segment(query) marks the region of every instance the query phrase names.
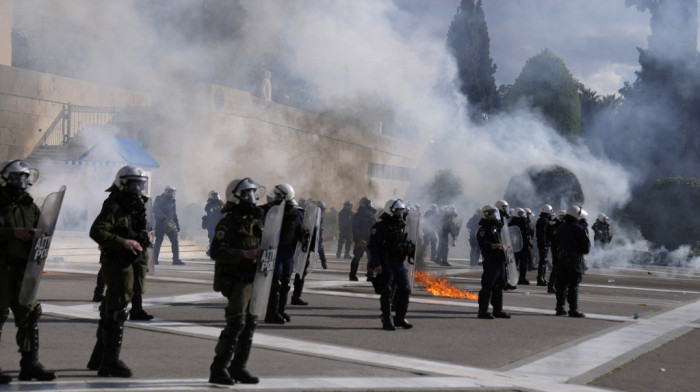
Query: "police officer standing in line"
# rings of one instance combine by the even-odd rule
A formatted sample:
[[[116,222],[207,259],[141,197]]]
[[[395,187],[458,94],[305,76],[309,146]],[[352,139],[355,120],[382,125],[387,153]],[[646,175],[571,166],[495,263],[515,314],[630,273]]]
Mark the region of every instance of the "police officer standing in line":
[[[364,196],[360,201],[357,212],[353,215],[352,222],[353,239],[354,243],[353,256],[349,277],[349,281],[358,281],[357,272],[360,260],[367,250],[367,244],[369,240],[372,226],[376,223],[374,214],[377,212],[373,205],[372,200]],[[367,275],[367,280],[371,281],[374,275],[374,271],[370,269],[370,260],[371,256],[368,252]]]
[[[170,186],[166,186],[164,193],[156,197],[153,206],[153,211],[155,218],[155,231],[154,260],[155,264],[159,264],[159,253],[165,234],[170,239],[173,256],[173,265],[186,265],[179,258],[179,247],[178,234],[180,227],[176,211],[176,204],[175,197],[176,189]]]
[[[536,224],[536,239],[539,257],[537,277],[537,286],[547,286],[546,274],[547,264],[547,256],[549,249],[549,242],[547,237],[547,233],[552,217],[552,205],[546,204],[541,207],[541,211]]]
[[[236,382],[248,384],[255,384],[259,382],[259,378],[252,376],[246,368],[252,344],[254,331],[257,325],[257,317],[251,314],[250,307],[256,270],[256,265],[263,233],[263,210],[256,206],[256,201],[263,196],[265,188],[249,178],[231,180],[226,189],[226,203],[222,210],[225,215],[216,226],[215,237],[211,245],[211,257],[215,262],[214,291],[220,292],[228,300],[225,315],[226,325],[220,334],[215,350],[215,356],[210,368],[210,383],[228,385],[232,385]],[[233,360],[228,364],[233,355]]]
[[[202,228],[207,230],[209,243],[210,245],[214,237],[216,225],[223,217],[222,208],[224,204],[218,192],[213,190],[209,192],[206,204],[204,208],[205,214],[202,218]],[[207,250],[207,255],[210,255],[210,249]]]
[[[408,207],[402,199],[388,200],[379,221],[372,226],[368,247],[370,255],[368,263],[375,273],[375,277],[373,283],[375,290],[380,292],[380,302],[382,329],[392,331],[399,327],[409,330],[413,326],[405,318],[408,309],[411,285],[404,262],[407,256],[413,257],[415,250],[415,244],[410,243],[406,240],[404,213]],[[392,323],[391,312],[392,298],[395,304],[395,316]]]
[[[28,305],[19,304],[18,299],[31,250],[32,243],[40,215],[40,209],[27,192],[27,188],[35,183],[39,174],[37,170],[30,168],[26,162],[19,160],[5,161],[0,168],[0,337],[4,324],[8,318],[10,308],[13,313],[17,329],[16,340],[21,354],[19,378],[22,381],[50,381],[56,378],[55,372],[46,371],[38,359],[39,338],[38,329],[38,321],[42,313],[41,306],[36,299]],[[0,371],[0,384],[8,384],[13,379]]]
[[[279,184],[274,187],[272,195],[268,197],[268,203],[262,207],[266,211],[273,206],[285,203],[283,220],[280,235],[272,283],[265,320],[266,323],[283,324],[292,320],[285,311],[289,292],[291,288],[290,281],[293,271],[295,251],[298,241],[308,245],[308,234],[303,231],[303,211],[297,204],[293,187],[288,184]]]
[[[481,211],[480,209],[476,209],[475,213],[469,220],[466,225],[468,231],[470,248],[470,266],[478,266],[479,264],[480,251],[477,240],[476,236],[478,228],[478,224],[480,217]]]
[[[437,204],[432,204],[429,210],[426,211],[423,217],[422,222],[423,243],[425,247],[430,247],[430,260],[434,262],[436,261],[438,256],[437,247],[437,237],[436,230],[439,217],[439,213]]]
[[[141,290],[145,289],[145,279],[147,268],[147,254],[145,250],[150,244],[152,239],[147,227],[145,202],[149,199],[145,196],[148,188],[148,178],[142,169],[134,166],[124,166],[118,171],[111,187],[106,190],[111,193],[103,204],[102,209],[90,228],[90,236],[102,249],[102,263],[101,272],[107,285],[105,298],[100,307],[100,319],[97,331],[97,340],[87,367],[92,370],[97,370],[99,376],[131,377],[132,372],[119,358],[122,343],[124,322],[127,318],[127,306],[134,294],[135,287]]]
[[[557,274],[557,269],[559,257],[557,250],[557,239],[555,235],[556,229],[563,220],[565,214],[565,210],[560,210],[555,215],[547,229],[547,239],[551,250],[552,260],[552,268],[547,285],[549,294],[556,294]]]
[[[336,257],[340,259],[343,247],[345,247],[344,259],[351,259],[350,253],[350,249],[352,245],[352,236],[353,232],[352,225],[352,220],[353,214],[352,209],[352,205],[349,201],[345,201],[342,209],[338,213],[338,241]]]
[[[556,290],[556,306],[555,310],[557,317],[568,313],[564,310],[565,300],[569,305],[568,316],[582,319],[586,315],[578,310],[578,288],[585,270],[584,255],[590,252],[590,242],[584,225],[581,221],[581,208],[577,206],[572,206],[567,209],[563,222],[555,230],[554,234],[557,239],[558,266]]]
[[[444,266],[451,266],[447,260],[450,245],[454,247],[456,239],[460,228],[454,223],[454,219],[457,215],[455,207],[452,205],[445,205],[443,209],[442,213],[439,219],[439,224],[437,227],[439,235],[437,256],[434,261],[439,265]],[[448,241],[450,236],[452,237],[452,242]]]
[[[529,224],[527,220],[527,212],[522,208],[517,208],[508,226],[515,226],[519,228],[522,236],[522,249],[518,252],[515,253],[516,264],[517,264],[519,271],[519,277],[518,284],[529,285],[531,283],[527,280],[526,276],[531,257],[530,253],[531,249],[531,241],[532,235]]]
[[[506,283],[506,258],[500,232],[503,225],[500,219],[500,214],[497,208],[492,205],[487,205],[481,208],[481,220],[478,222],[480,227],[477,232],[477,237],[483,258],[483,272],[481,280],[481,290],[479,291],[478,302],[479,307],[478,318],[482,319],[505,318],[510,318],[509,314],[503,311],[503,289]],[[489,302],[493,307],[493,314],[488,312]]]

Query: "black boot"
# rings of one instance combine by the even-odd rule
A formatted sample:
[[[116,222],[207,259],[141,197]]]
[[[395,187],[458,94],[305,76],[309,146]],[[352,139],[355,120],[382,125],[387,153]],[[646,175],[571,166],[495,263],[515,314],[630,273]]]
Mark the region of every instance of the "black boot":
[[[225,385],[233,385],[234,382],[227,367],[237,345],[239,337],[244,329],[246,324],[244,317],[238,317],[231,319],[227,319],[227,324],[225,329],[220,334],[215,350],[216,355],[210,367],[210,383]]]
[[[554,291],[556,295],[556,299],[555,314],[558,316],[566,315],[566,311],[564,309],[566,294],[566,288],[563,289]]]
[[[303,300],[301,297],[301,294],[303,291],[304,282],[305,280],[301,278],[299,274],[295,274],[293,294],[292,293],[291,304],[294,305],[308,305],[308,302]]]
[[[98,339],[95,344],[91,356],[87,365],[87,369],[95,371],[99,369],[103,353],[103,345],[101,339]]]
[[[396,292],[395,296],[396,310],[394,321],[394,327],[400,327],[406,329],[410,329],[414,326],[406,320],[405,316],[406,316],[409,303],[410,294],[409,290],[404,292]]]
[[[30,381],[34,379],[38,381],[50,381],[56,378],[55,372],[46,371],[43,366],[38,360],[39,339],[38,326],[38,320],[42,313],[40,304],[28,315],[28,327],[20,327],[21,334],[27,334],[30,338],[30,351],[26,352],[21,352],[20,371],[18,378],[22,381]]]
[[[392,285],[388,284],[382,291],[380,295],[380,304],[382,327],[384,330],[393,331],[396,329],[391,317],[391,304],[393,296]]]
[[[211,365],[210,366],[210,374],[209,383],[224,385],[234,385],[234,380],[232,379],[228,370],[226,367],[228,360],[220,356],[215,356]]]
[[[538,265],[537,284],[539,286],[547,286],[547,281],[545,277],[546,275],[546,263],[541,263]]]
[[[149,314],[143,309],[142,302],[142,294],[138,293],[134,293],[132,300],[132,307],[129,313],[129,319],[133,321],[149,321],[155,317]]]
[[[499,288],[495,288],[492,293],[491,299],[491,303],[493,307],[493,318],[500,318],[509,319],[511,316],[507,313],[503,311],[503,290]]]
[[[568,313],[569,317],[580,318],[584,318],[586,315],[578,310],[578,286],[569,288],[568,294],[567,296],[567,300],[569,304],[569,311]]]
[[[5,311],[0,311],[0,338],[2,335],[2,331],[4,324],[6,321],[9,315],[9,310],[3,310]],[[2,373],[1,369],[0,372],[0,384],[7,384],[11,382],[12,381],[12,377],[8,375]]]
[[[249,357],[253,339],[253,335],[257,322],[255,318],[246,318],[246,326],[241,334],[235,349],[234,357],[228,370],[232,378],[237,382],[244,384],[255,384],[259,383],[259,378],[254,376],[245,368]]]
[[[285,322],[284,318],[278,313],[280,298],[280,287],[281,283],[277,280],[273,280],[269,297],[265,319],[265,323],[280,324],[284,324]]]
[[[285,312],[289,292],[291,289],[290,280],[284,280],[281,285],[280,292],[279,301],[278,314],[281,315],[285,322],[290,322],[291,320],[290,316]]]
[[[103,377],[115,377],[128,378],[132,376],[132,371],[124,362],[119,359],[123,336],[123,327],[126,316],[126,310],[123,309],[116,312],[117,314],[105,320],[102,332],[103,353],[101,362],[98,371],[98,376]]]
[[[350,281],[358,281],[357,275],[357,271],[359,267],[359,258],[355,257],[351,260],[351,262],[349,278]]]
[[[478,303],[479,307],[478,316],[479,319],[493,319],[493,315],[487,311],[488,310],[491,294],[491,290],[482,289],[479,293],[478,298]]]

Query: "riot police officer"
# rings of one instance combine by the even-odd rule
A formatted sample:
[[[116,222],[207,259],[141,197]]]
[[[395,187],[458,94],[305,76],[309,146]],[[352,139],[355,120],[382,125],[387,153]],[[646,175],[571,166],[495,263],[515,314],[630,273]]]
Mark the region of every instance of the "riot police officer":
[[[293,187],[288,184],[278,184],[274,188],[268,202],[263,208],[266,211],[274,205],[285,204],[284,213],[277,252],[273,277],[265,320],[266,323],[283,324],[292,320],[285,310],[289,292],[291,288],[290,282],[293,271],[295,251],[298,243],[308,241],[308,234],[303,231],[303,211],[297,204]]]
[[[578,310],[578,288],[585,270],[584,260],[583,256],[590,252],[590,241],[587,234],[586,229],[581,221],[581,208],[577,206],[572,206],[567,209],[563,222],[556,229],[554,234],[557,240],[558,267],[556,289],[556,316],[567,315],[564,309],[565,299],[569,306],[568,316],[572,317],[581,318],[586,315]]]
[[[594,233],[594,243],[596,247],[606,248],[610,242],[612,238],[609,222],[609,218],[604,214],[600,213],[595,221],[591,227]]]
[[[21,354],[19,380],[28,381],[35,379],[39,381],[49,381],[56,378],[54,372],[46,371],[38,359],[38,321],[42,313],[40,304],[36,299],[27,305],[19,304],[18,299],[31,250],[32,242],[40,216],[40,210],[26,190],[36,182],[39,173],[22,160],[5,161],[0,168],[0,337],[11,308],[17,329],[16,340]],[[0,372],[0,384],[11,383],[11,377]]]
[[[308,271],[307,270],[310,262],[310,258],[316,247],[316,241],[318,237],[318,256],[322,264],[322,269],[327,269],[327,262],[325,256],[325,251],[323,247],[323,232],[324,226],[323,213],[326,207],[325,203],[322,201],[317,201],[316,204],[321,211],[320,225],[317,232],[315,227],[311,236],[309,247],[310,250],[306,257],[304,270],[302,275],[296,273],[293,284],[293,290],[291,300],[291,304],[304,306],[308,305],[308,302],[304,300],[301,296]]]
[[[515,253],[516,264],[517,264],[519,271],[519,277],[518,284],[529,285],[530,283],[526,277],[527,271],[531,261],[531,242],[532,234],[525,209],[521,208],[517,208],[508,226],[515,226],[519,228],[522,236],[522,249],[518,252]]]
[[[220,334],[215,350],[215,356],[210,368],[210,383],[228,385],[232,385],[236,382],[254,384],[259,383],[259,378],[251,375],[246,367],[252,345],[254,331],[257,325],[257,317],[251,313],[250,307],[256,270],[256,263],[261,244],[263,229],[262,217],[264,211],[256,205],[256,201],[263,196],[265,188],[249,178],[231,180],[226,189],[226,203],[222,210],[225,215],[216,226],[216,233],[211,245],[211,257],[215,262],[214,290],[220,292],[228,300],[225,314],[226,325]]]
[[[566,212],[563,210],[559,210],[555,215],[547,229],[547,233],[546,235],[549,246],[551,250],[552,260],[552,269],[550,272],[550,276],[547,285],[549,294],[556,294],[557,272],[558,262],[559,258],[557,250],[557,239],[555,235],[556,229],[563,220]]]
[[[432,204],[430,208],[425,213],[422,220],[422,225],[423,242],[425,247],[430,247],[430,260],[434,262],[436,261],[438,256],[437,247],[437,240],[438,240],[436,232],[438,224],[439,213],[437,204]]]
[[[338,243],[336,256],[340,259],[343,248],[345,248],[344,257],[346,259],[351,259],[350,250],[352,243],[352,220],[353,214],[351,201],[345,201],[342,209],[338,213]]]
[[[352,221],[354,248],[349,277],[349,281],[357,281],[357,272],[360,260],[367,251],[367,245],[371,232],[371,228],[376,222],[375,216],[376,210],[371,199],[363,197],[360,201],[357,211],[353,216]],[[374,273],[370,266],[369,258],[372,256],[368,253],[367,274],[367,280],[370,281],[373,279]]]
[[[171,243],[171,247],[173,256],[173,265],[186,265],[179,259],[179,245],[178,234],[180,230],[180,226],[176,211],[176,204],[175,197],[176,189],[171,186],[166,186],[163,194],[157,196],[153,204],[153,211],[155,218],[155,233],[154,258],[155,265],[159,263],[159,256],[161,245],[166,234]]]
[[[481,290],[479,291],[478,302],[479,307],[478,318],[482,319],[505,318],[510,318],[509,314],[503,311],[503,289],[506,283],[506,258],[500,232],[503,225],[501,221],[499,210],[493,205],[482,206],[477,236],[483,259],[483,272],[481,280]],[[493,307],[493,314],[488,312],[489,302]]]
[[[204,208],[205,214],[202,218],[202,228],[207,230],[209,243],[210,245],[214,237],[216,226],[223,216],[222,207],[225,205],[217,191],[210,191]],[[210,255],[210,249],[207,250],[207,255]]]
[[[98,370],[98,376],[131,377],[132,372],[119,358],[122,343],[124,322],[127,318],[127,306],[134,294],[134,289],[145,290],[145,279],[147,268],[147,254],[145,250],[153,240],[147,227],[145,202],[149,199],[145,196],[148,188],[148,177],[141,168],[133,166],[123,166],[117,173],[111,187],[107,189],[110,194],[103,204],[101,211],[93,223],[89,235],[102,249],[101,263],[101,272],[107,285],[106,295],[100,307],[100,319],[97,332],[97,340],[88,365],[89,370]]]
[[[373,284],[380,295],[381,320],[383,329],[392,331],[399,327],[409,330],[413,325],[408,322],[405,317],[408,309],[411,286],[404,261],[408,256],[413,257],[415,250],[415,244],[410,244],[406,239],[404,214],[407,208],[406,204],[402,199],[388,200],[379,221],[372,226],[368,247],[370,255],[368,264],[375,274]],[[395,316],[392,323],[391,312],[392,298],[395,302]]]
[[[447,205],[442,208],[442,213],[439,219],[438,230],[438,245],[437,256],[434,262],[442,266],[451,266],[447,260],[450,245],[454,247],[457,235],[459,234],[460,227],[455,224],[454,220],[457,216],[455,205]],[[448,241],[451,235],[452,241]]]
[[[547,238],[547,228],[549,227],[552,217],[552,206],[548,204],[544,204],[541,209],[536,225],[535,232],[536,230],[536,239],[539,257],[537,277],[537,286],[546,286],[547,284],[546,276],[547,260],[547,256],[549,249],[549,242]]]
[[[479,266],[480,251],[477,240],[476,236],[478,228],[478,222],[480,218],[481,212],[480,208],[476,210],[474,214],[468,221],[466,225],[468,232],[469,237],[470,253],[470,266]]]

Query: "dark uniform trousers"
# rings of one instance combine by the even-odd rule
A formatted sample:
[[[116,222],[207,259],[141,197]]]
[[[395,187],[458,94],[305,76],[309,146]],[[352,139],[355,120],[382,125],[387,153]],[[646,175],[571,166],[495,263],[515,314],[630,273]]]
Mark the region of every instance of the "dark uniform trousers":
[[[481,289],[478,297],[479,309],[479,313],[487,313],[490,302],[493,307],[493,312],[498,313],[502,311],[503,303],[503,291],[506,281],[506,266],[504,262],[500,260],[485,260],[482,262],[483,272],[481,280]]]
[[[406,267],[402,262],[398,263],[394,262],[382,266],[382,274],[386,274],[385,279],[386,284],[380,294],[380,308],[383,320],[388,322],[391,318],[391,309],[392,299],[396,305],[395,312],[395,318],[398,322],[404,320],[407,313],[411,289],[411,285]]]
[[[253,283],[239,279],[233,279],[231,286],[231,291],[226,297],[228,302],[225,312],[226,325],[220,334],[215,350],[217,356],[225,358],[231,358],[233,354],[232,366],[244,367],[248,359],[252,345],[254,331],[257,325],[257,317],[251,314],[249,308],[253,290]]]

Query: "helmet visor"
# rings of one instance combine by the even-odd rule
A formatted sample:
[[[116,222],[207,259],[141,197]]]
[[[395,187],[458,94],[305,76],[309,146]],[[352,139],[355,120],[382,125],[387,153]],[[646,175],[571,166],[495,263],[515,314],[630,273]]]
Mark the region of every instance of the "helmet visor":
[[[144,177],[132,177],[126,179],[126,182],[124,186],[124,190],[128,193],[135,194],[141,196],[146,196],[148,191],[148,178]]]

